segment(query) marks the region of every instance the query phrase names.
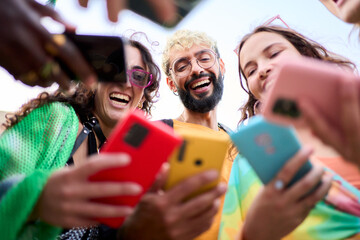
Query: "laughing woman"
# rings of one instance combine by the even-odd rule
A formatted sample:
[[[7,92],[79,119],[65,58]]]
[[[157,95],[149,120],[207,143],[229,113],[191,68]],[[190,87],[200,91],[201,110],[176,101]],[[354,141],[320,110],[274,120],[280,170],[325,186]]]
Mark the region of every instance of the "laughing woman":
[[[96,153],[117,123],[129,111],[138,107],[149,114],[159,86],[160,71],[154,62],[149,52],[141,43],[130,40],[125,49],[127,64],[127,77],[120,82],[100,82],[94,92],[83,87],[79,86],[74,94],[68,98],[59,92],[52,95],[44,93],[24,106],[14,117],[8,119],[8,126],[0,139],[0,179],[8,183],[6,189],[2,188],[0,202],[0,239],[55,239],[60,233],[60,239],[102,239],[102,229],[98,227],[87,228],[83,226],[94,226],[98,224],[93,218],[100,217],[112,217],[127,216],[133,212],[129,207],[108,205],[91,202],[92,198],[120,195],[135,195],[141,192],[141,187],[134,183],[113,183],[109,182],[99,183],[87,181],[88,177],[99,170],[115,166],[125,166],[131,159],[126,155],[107,155],[101,154],[89,157],[92,153]],[[109,57],[108,62],[114,66],[120,60]],[[66,164],[71,166],[63,168]]]
[[[237,239],[267,239],[306,240],[319,239],[329,240],[336,239],[353,239],[360,231],[359,206],[360,192],[355,187],[347,182],[344,178],[359,187],[360,177],[354,166],[344,166],[343,162],[335,152],[322,146],[318,147],[320,142],[311,138],[311,134],[305,131],[299,133],[304,146],[293,158],[289,160],[273,181],[263,186],[251,167],[241,155],[234,161],[224,205],[222,220],[221,239],[234,239],[238,232]],[[286,56],[294,58],[305,56],[322,60],[347,68],[354,68],[352,63],[327,51],[324,47],[308,39],[291,29],[273,26],[259,26],[251,33],[245,36],[240,43],[238,53],[240,80],[243,76],[246,86],[242,88],[247,92],[249,98],[242,110],[242,117],[241,122],[261,111],[258,107],[263,98],[265,90],[270,87],[279,69],[279,60]],[[300,167],[309,157],[314,164],[313,169],[295,184],[288,188],[281,187],[287,185]],[[317,183],[322,178],[322,185],[304,198],[303,193],[310,191]],[[337,170],[338,174],[329,169]],[[279,181],[284,184],[279,185]]]

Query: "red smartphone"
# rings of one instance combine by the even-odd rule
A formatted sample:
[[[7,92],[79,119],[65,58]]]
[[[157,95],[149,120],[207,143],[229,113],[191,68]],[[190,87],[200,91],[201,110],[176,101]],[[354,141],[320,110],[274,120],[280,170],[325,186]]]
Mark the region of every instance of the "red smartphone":
[[[134,207],[138,202],[144,193],[148,191],[161,167],[163,163],[167,162],[169,157],[176,148],[181,145],[182,141],[181,137],[176,135],[171,127],[161,122],[150,121],[146,119],[142,111],[136,110],[127,115],[124,120],[118,123],[108,140],[101,149],[101,153],[114,153],[123,152],[128,154],[132,157],[130,164],[124,167],[115,168],[103,170],[90,177],[90,181],[102,181],[135,182],[142,186],[143,190],[141,194],[134,196],[123,196],[99,198],[94,201],[108,204],[123,205]],[[116,228],[120,227],[125,218],[101,218],[97,220],[111,227]]]
[[[340,110],[340,106],[338,102],[339,96],[339,88],[345,79],[352,79],[358,82],[360,91],[360,78],[335,64],[327,63],[323,61],[302,57],[294,59],[288,59],[282,62],[281,68],[277,77],[274,81],[273,85],[266,95],[262,111],[264,116],[269,120],[280,124],[300,126],[305,124],[300,110],[297,104],[300,98],[305,98],[315,105],[320,112],[330,121],[333,126],[340,127],[340,120],[339,116]]]

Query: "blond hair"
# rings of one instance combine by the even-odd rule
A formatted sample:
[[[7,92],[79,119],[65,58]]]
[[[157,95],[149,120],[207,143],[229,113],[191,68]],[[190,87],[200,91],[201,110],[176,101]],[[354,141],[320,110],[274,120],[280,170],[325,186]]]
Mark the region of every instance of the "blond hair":
[[[163,70],[168,77],[170,74],[170,51],[173,49],[179,50],[191,48],[194,44],[200,45],[204,45],[208,46],[219,55],[217,47],[216,42],[204,32],[187,30],[178,30],[168,39],[165,48],[163,52],[162,62],[162,66]]]

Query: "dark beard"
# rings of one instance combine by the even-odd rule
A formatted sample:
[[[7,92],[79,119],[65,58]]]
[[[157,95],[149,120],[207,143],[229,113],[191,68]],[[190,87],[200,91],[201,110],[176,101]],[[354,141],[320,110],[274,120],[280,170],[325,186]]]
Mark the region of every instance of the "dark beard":
[[[198,75],[200,76],[193,76],[185,85],[185,91],[176,86],[181,100],[185,107],[191,111],[201,113],[205,113],[209,112],[215,108],[221,99],[222,97],[224,85],[223,84],[223,77],[220,71],[218,79],[216,79],[215,73],[203,74]],[[197,96],[201,99],[196,99],[190,94],[189,87],[190,83],[197,79],[205,76],[209,77],[213,85],[213,93],[208,97],[202,98],[207,94],[205,93],[200,94]]]

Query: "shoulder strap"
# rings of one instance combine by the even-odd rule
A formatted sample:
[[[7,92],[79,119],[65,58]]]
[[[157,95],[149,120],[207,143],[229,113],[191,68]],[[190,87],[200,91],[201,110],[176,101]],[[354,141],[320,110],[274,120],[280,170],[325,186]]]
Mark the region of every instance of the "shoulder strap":
[[[159,120],[166,124],[172,128],[175,126],[173,126],[174,124],[173,119],[163,119]]]
[[[96,144],[95,133],[98,138],[100,142],[100,148],[106,140],[106,138],[103,133],[97,120],[93,115],[88,121],[83,124],[83,128],[82,130],[75,141],[73,149],[70,155],[67,163],[68,165],[73,164],[73,156],[84,140],[89,136],[88,147],[88,155],[90,155],[94,153],[97,153],[97,146]]]
[[[99,123],[97,123],[93,128],[94,131],[96,135],[100,142],[99,148],[103,147],[102,146],[105,142],[107,140],[103,133]]]
[[[231,134],[229,133],[233,132],[230,128],[223,124],[219,123],[218,122],[218,127],[224,131],[228,134]]]

